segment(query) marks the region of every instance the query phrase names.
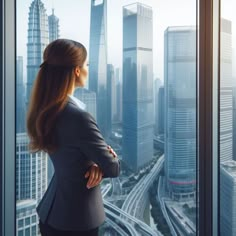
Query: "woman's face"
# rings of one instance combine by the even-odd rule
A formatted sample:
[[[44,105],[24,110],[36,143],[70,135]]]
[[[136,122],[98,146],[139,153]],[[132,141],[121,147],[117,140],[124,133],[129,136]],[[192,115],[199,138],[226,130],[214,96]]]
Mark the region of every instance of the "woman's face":
[[[75,83],[75,87],[84,87],[86,83],[86,81],[88,77],[88,60],[86,59],[82,67],[78,67],[79,69],[79,73],[77,73],[77,78]]]

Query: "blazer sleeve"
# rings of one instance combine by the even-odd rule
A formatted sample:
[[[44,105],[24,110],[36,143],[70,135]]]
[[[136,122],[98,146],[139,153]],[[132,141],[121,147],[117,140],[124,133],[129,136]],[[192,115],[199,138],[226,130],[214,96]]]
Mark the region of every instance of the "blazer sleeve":
[[[112,153],[109,152],[108,145],[105,141],[103,137],[95,120],[90,113],[84,111],[79,113],[77,119],[77,123],[75,133],[76,131],[76,143],[77,147],[81,150],[89,160],[94,162],[100,167],[104,174],[102,178],[111,177],[115,177],[119,176],[120,172],[120,161],[118,157],[114,157]]]

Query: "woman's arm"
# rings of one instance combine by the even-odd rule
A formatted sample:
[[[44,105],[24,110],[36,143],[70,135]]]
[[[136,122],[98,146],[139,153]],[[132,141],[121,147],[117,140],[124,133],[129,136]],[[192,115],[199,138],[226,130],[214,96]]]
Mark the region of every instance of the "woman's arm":
[[[109,151],[108,146],[103,137],[97,125],[95,120],[90,113],[86,112],[81,112],[81,111],[76,114],[76,123],[75,127],[76,137],[75,143],[78,148],[83,152],[88,159],[96,163],[100,167],[104,174],[103,178],[110,177],[115,177],[119,176],[120,172],[120,161],[116,155],[116,157]]]

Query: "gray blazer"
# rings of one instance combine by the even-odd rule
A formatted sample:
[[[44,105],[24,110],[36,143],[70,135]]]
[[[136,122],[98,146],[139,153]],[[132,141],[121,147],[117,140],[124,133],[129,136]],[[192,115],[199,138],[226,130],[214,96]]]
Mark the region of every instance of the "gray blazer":
[[[59,149],[49,157],[53,163],[55,171],[47,190],[42,199],[37,207],[37,212],[41,221],[44,223],[46,222],[54,228],[64,230],[88,230],[97,227],[103,223],[105,219],[105,214],[100,185],[88,189],[86,186],[88,179],[84,177],[85,173],[94,162],[101,168],[104,173],[103,178],[120,176],[120,160],[112,155],[107,148],[108,145],[102,136],[94,118],[89,113],[78,107],[74,100],[69,97],[65,108],[59,115],[55,125],[55,129],[56,139],[59,145]]]

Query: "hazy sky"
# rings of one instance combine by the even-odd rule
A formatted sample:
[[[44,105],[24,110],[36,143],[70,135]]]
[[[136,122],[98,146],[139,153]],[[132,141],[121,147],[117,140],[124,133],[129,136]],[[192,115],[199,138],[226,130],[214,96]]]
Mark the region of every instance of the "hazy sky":
[[[151,6],[153,10],[153,67],[155,79],[157,76],[163,81],[164,37],[164,31],[168,26],[187,25],[196,25],[196,0],[139,0],[139,2]],[[60,31],[60,38],[70,38],[78,41],[84,44],[89,51],[90,10],[90,0],[41,0],[44,4],[48,15],[50,15],[52,7],[54,7],[56,16],[59,17]],[[107,30],[108,36],[108,63],[112,63],[116,67],[121,67],[122,63],[122,7],[128,4],[137,2],[134,0],[107,0],[108,2]],[[26,64],[26,49],[29,7],[32,1],[33,0],[16,0],[17,4],[17,55],[20,55],[24,57],[24,71]],[[226,15],[230,15],[226,12],[231,10],[232,8],[225,9]],[[226,3],[233,1],[231,0],[221,0]],[[27,74],[25,70],[23,74]]]

